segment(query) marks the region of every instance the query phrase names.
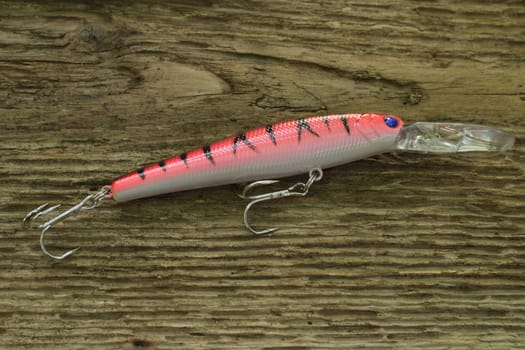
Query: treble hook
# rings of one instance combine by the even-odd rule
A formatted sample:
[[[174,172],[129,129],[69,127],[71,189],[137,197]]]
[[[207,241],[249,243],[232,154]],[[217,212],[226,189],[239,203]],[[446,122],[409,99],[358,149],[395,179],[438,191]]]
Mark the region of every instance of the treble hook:
[[[45,246],[45,234],[54,224],[65,219],[75,213],[84,210],[89,210],[98,206],[101,201],[109,196],[110,188],[108,187],[104,187],[97,193],[86,196],[84,199],[74,206],[37,227],[42,229],[40,237],[40,245],[43,253],[52,258],[58,260],[62,260],[70,256],[80,249],[79,247],[68,251],[61,255],[55,255],[50,253]],[[40,216],[45,215],[54,211],[61,206],[60,204],[49,207],[49,203],[45,203],[27,214],[23,220],[23,225],[26,227],[30,226],[31,222]]]
[[[310,170],[308,179],[305,183],[299,182],[286,189],[257,195],[246,195],[250,190],[256,187],[273,184],[279,182],[279,180],[268,180],[256,181],[245,186],[240,194],[238,194],[240,198],[251,200],[246,206],[244,212],[244,223],[246,228],[256,235],[260,235],[268,233],[275,232],[279,228],[273,227],[258,231],[251,226],[248,220],[248,212],[254,204],[264,201],[280,198],[295,196],[306,196],[313,183],[321,180],[323,176],[323,171],[319,167],[314,169]]]

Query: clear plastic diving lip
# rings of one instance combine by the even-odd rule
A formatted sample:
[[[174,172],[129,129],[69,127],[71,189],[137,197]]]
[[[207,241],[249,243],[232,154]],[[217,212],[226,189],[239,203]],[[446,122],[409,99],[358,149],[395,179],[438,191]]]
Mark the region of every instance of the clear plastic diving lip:
[[[515,140],[514,136],[510,133],[500,129],[479,125],[473,125],[458,123],[446,123],[418,122],[402,128],[394,144],[395,149],[409,152],[441,154],[467,152],[504,152],[512,148]]]

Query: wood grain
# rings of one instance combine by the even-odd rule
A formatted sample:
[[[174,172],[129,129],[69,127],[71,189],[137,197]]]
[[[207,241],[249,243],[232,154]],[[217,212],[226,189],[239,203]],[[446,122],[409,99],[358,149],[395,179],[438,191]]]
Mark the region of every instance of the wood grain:
[[[525,120],[525,7],[523,1],[503,1],[493,4],[482,1],[198,1],[74,2],[0,1],[0,217],[0,349],[353,349],[521,349],[525,343],[525,180]],[[313,188],[311,196],[260,204],[251,217],[258,226],[277,225],[282,230],[265,237],[252,237],[242,226],[243,202],[227,187],[198,190],[121,204],[108,204],[68,220],[49,233],[48,246],[55,252],[80,246],[78,254],[63,262],[52,262],[40,253],[37,230],[22,229],[20,223],[26,212],[44,202],[72,204],[124,172],[261,124],[308,115],[366,111],[394,113],[407,121],[453,121],[493,125],[516,133],[516,148],[504,156],[429,157],[405,154],[372,158],[326,171],[324,181]]]

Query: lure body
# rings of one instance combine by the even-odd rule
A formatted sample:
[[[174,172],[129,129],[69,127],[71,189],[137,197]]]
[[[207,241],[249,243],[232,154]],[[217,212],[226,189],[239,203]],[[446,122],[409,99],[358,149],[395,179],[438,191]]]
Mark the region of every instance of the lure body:
[[[256,128],[160,162],[145,167],[116,179],[111,186],[111,196],[118,201],[125,201],[167,193],[186,190],[272,178],[277,178],[306,173],[313,169],[324,169],[393,150],[393,145],[403,125],[402,119],[394,116],[382,114],[337,114],[339,115],[318,116],[281,122]]]

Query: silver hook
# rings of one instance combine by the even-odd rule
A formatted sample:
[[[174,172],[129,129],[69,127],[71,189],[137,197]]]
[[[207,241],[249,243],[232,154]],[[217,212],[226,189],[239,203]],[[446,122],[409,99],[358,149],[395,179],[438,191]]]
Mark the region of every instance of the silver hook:
[[[45,246],[45,234],[54,224],[65,219],[75,213],[84,210],[89,210],[98,206],[101,201],[109,196],[110,188],[106,186],[101,189],[98,193],[89,195],[80,202],[74,206],[37,227],[42,229],[40,237],[40,245],[43,253],[52,258],[58,260],[62,260],[73,254],[81,248],[78,247],[68,251],[61,255],[55,255],[50,253]],[[61,206],[60,204],[49,207],[49,203],[45,203],[27,214],[23,220],[23,225],[26,227],[30,226],[30,223],[40,216],[45,215],[54,211]]]
[[[249,191],[256,187],[273,184],[279,182],[278,180],[264,180],[251,183],[245,186],[240,194],[238,194],[241,198],[251,200],[246,206],[244,212],[244,223],[246,228],[256,235],[260,235],[273,232],[279,229],[275,227],[257,231],[251,226],[248,220],[248,213],[254,204],[264,201],[280,198],[295,196],[305,196],[308,194],[309,190],[313,183],[321,180],[323,176],[323,171],[319,168],[310,170],[309,174],[309,178],[306,183],[299,182],[286,189],[257,195],[246,195]]]

